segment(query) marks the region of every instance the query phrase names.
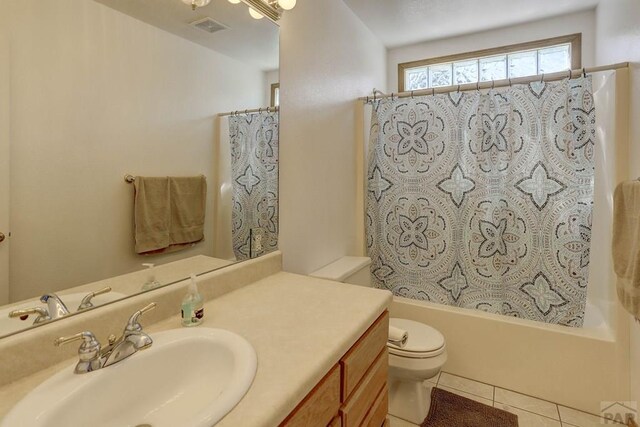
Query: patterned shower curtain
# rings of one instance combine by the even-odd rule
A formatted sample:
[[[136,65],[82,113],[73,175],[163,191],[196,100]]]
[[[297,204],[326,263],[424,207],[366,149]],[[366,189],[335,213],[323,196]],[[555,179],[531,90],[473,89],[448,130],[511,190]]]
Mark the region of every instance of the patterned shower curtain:
[[[568,326],[582,327],[587,292],[594,175],[595,114],[590,77],[547,83],[538,82],[482,93],[478,91],[380,101],[374,104],[369,152],[366,233],[373,283],[400,296]]]
[[[278,167],[279,117],[277,112],[260,112],[260,113],[230,116],[229,121],[231,152],[231,167],[233,191],[232,202],[232,240],[234,253],[237,260],[249,259],[277,249],[278,243]]]

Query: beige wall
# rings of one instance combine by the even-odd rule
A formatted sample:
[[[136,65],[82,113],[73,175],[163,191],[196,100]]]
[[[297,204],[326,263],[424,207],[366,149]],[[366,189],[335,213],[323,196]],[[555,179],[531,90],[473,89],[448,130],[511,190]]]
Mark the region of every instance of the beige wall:
[[[7,236],[9,229],[9,183],[10,173],[9,150],[9,128],[10,118],[9,114],[10,98],[9,69],[9,42],[7,34],[7,28],[6,15],[0,13],[0,231]],[[0,305],[7,304],[9,296],[9,271],[8,267],[9,249],[9,238],[0,244]]]
[[[605,64],[626,61],[632,61],[632,66],[630,76],[630,117],[628,130],[630,144],[628,157],[630,178],[640,177],[640,122],[638,118],[640,114],[640,3],[636,0],[602,0],[599,5],[596,12],[596,26],[597,30],[596,51],[596,60],[598,64]],[[640,403],[640,325],[630,318],[631,326],[631,397]]]
[[[590,66],[594,64],[595,14],[592,10],[517,25],[498,29],[411,45],[388,50],[388,68],[387,72],[388,80],[387,85],[390,91],[398,91],[398,64],[406,62],[496,47],[582,32],[583,60],[583,66]]]
[[[84,0],[22,0],[3,3],[2,15],[9,9],[14,23],[11,53],[11,227],[13,232],[11,260],[11,299],[18,300],[48,290],[57,290],[139,269],[142,262],[164,263],[182,257],[200,254],[213,255],[213,222],[215,116],[219,112],[253,107],[263,103],[264,72],[131,18],[95,2]],[[207,211],[206,241],[189,250],[170,256],[143,258],[133,254],[132,200],[133,188],[122,181],[125,173],[137,175],[206,175],[209,183]]]
[[[319,1],[302,1],[291,11],[286,13],[281,23],[280,43],[281,49],[280,74],[281,79],[280,176],[280,248],[283,252],[285,271],[308,273],[345,255],[356,253],[356,223],[359,218],[356,208],[356,107],[356,98],[384,85],[386,49],[341,0],[323,0]]]

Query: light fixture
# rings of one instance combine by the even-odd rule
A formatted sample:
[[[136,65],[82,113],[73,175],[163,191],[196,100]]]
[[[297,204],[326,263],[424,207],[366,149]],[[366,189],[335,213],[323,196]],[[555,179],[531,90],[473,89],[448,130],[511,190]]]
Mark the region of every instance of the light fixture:
[[[235,4],[242,2],[248,6],[250,15],[255,19],[261,19],[265,17],[276,23],[281,18],[283,11],[290,10],[296,6],[297,0],[227,0],[232,3]],[[189,0],[182,0],[187,1]]]
[[[211,0],[182,0],[184,4],[191,5],[192,9],[192,10],[196,10],[196,8],[201,7],[203,7],[209,4]]]
[[[278,0],[278,6],[285,10],[289,10],[293,9],[296,5],[296,0]]]
[[[265,16],[251,7],[249,7],[249,13],[251,16],[253,18],[258,20],[263,18]]]

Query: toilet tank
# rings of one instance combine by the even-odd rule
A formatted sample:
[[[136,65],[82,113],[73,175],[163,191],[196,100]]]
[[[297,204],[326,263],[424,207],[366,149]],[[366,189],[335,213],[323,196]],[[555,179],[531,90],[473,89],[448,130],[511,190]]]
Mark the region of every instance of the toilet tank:
[[[371,259],[367,257],[363,257],[345,256],[311,273],[310,276],[320,278],[357,285],[371,287],[370,269]]]

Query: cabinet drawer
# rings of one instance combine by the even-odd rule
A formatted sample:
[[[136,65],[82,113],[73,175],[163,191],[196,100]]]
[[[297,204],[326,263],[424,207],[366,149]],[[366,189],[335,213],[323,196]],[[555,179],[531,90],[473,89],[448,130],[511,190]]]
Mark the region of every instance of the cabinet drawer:
[[[342,389],[342,401],[345,402],[351,395],[369,368],[383,349],[386,349],[386,343],[388,338],[389,318],[388,312],[385,311],[365,333],[359,340],[347,353],[340,362],[343,380]]]
[[[388,411],[388,389],[386,384],[385,384],[368,414],[362,424],[363,427],[382,427],[385,423]]]
[[[306,397],[287,418],[282,422],[281,426],[294,427],[301,426],[301,427],[313,425],[322,426],[329,425],[339,410],[340,404],[340,370],[337,364]]]
[[[340,416],[336,416],[331,422],[328,427],[342,427],[342,421]]]
[[[340,410],[340,414],[342,417],[342,427],[359,427],[372,408],[372,404],[380,394],[380,391],[385,387],[387,378],[388,368],[388,354],[385,347],[380,353],[361,383],[352,395]]]

